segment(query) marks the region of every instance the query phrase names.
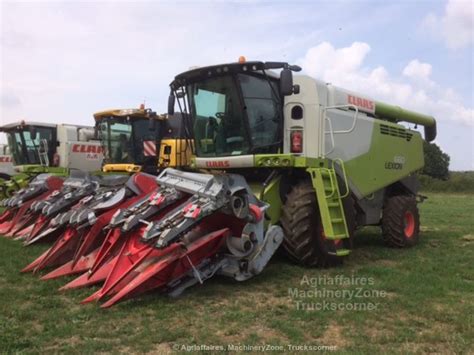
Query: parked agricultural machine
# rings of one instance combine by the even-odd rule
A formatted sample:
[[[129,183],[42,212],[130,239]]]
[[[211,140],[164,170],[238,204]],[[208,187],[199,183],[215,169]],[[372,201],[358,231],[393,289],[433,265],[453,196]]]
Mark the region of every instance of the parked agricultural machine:
[[[82,302],[103,301],[103,308],[154,289],[176,297],[189,287],[204,281],[215,275],[225,275],[241,282],[260,274],[280,245],[292,260],[305,266],[323,266],[339,263],[350,254],[356,227],[367,225],[381,225],[383,238],[390,246],[407,247],[415,245],[419,237],[419,221],[416,173],[424,165],[421,133],[399,124],[403,121],[424,126],[425,140],[432,141],[436,136],[436,123],[434,118],[375,101],[365,96],[336,87],[303,75],[292,76],[300,67],[278,62],[247,62],[243,59],[235,63],[193,69],[178,75],[170,85],[169,115],[173,115],[176,102],[181,112],[185,147],[193,150],[194,156],[188,172],[167,167],[156,179],[142,173],[133,174],[124,188],[98,182],[94,185],[98,192],[73,204],[33,235],[39,236],[59,232],[52,247],[22,271],[34,271],[56,266],[43,279],[78,274],[77,278],[60,289],[67,290],[98,284],[102,287]],[[102,135],[112,137],[106,150],[111,154],[129,146],[111,143],[122,138],[114,127],[117,117],[113,116],[101,124]],[[137,147],[154,138],[146,134],[129,135],[128,141],[135,140]],[[41,207],[42,214],[48,213],[58,204],[65,204],[66,195]],[[55,195],[43,183],[41,193]],[[30,233],[24,240],[34,240]],[[279,75],[271,70],[281,70]]]
[[[171,115],[160,115],[150,109],[140,108],[138,109],[118,109],[102,111],[94,114],[96,125],[105,155],[103,168],[103,172],[121,172],[132,173],[141,171],[154,174],[166,167],[181,167],[189,164],[191,153],[191,148],[188,144],[181,114]]]
[[[0,127],[0,131],[6,133],[10,152],[16,173],[7,181],[0,182],[0,188],[3,193],[1,197],[11,196],[12,192],[28,185],[32,178],[41,173],[47,173],[66,177],[71,169],[86,171],[99,171],[102,163],[102,149],[99,142],[96,138],[92,127],[63,124],[51,124],[21,121]]]

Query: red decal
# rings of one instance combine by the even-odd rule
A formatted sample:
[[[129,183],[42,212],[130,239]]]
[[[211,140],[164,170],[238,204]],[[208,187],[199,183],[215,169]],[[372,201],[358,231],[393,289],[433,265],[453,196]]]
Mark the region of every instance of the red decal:
[[[12,158],[9,156],[0,156],[0,163],[7,163],[12,162]]]
[[[373,111],[375,106],[374,102],[370,100],[361,98],[360,97],[356,97],[352,95],[348,95],[348,103],[364,109],[366,109],[370,111]]]
[[[211,168],[226,168],[230,167],[230,162],[226,160],[224,161],[207,161],[206,163],[206,167]]]
[[[102,152],[102,147],[100,146],[94,145],[78,144],[74,144],[72,147],[72,152],[75,153],[84,153],[101,154]]]

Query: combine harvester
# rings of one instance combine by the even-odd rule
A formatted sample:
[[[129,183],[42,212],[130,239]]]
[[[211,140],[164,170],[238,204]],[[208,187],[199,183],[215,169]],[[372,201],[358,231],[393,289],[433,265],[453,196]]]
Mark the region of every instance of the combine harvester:
[[[171,85],[168,112],[173,115],[176,100],[183,116],[189,147],[194,147],[193,172],[166,169],[156,179],[158,186],[153,192],[114,213],[101,246],[91,253],[90,240],[84,239],[73,257],[72,264],[87,256],[94,258],[88,271],[62,288],[69,289],[102,283],[102,287],[83,302],[101,300],[103,308],[154,289],[177,296],[187,288],[218,274],[244,281],[260,273],[281,244],[292,260],[305,266],[323,266],[339,263],[350,254],[355,228],[366,225],[381,225],[383,239],[391,246],[406,247],[415,245],[419,237],[419,215],[417,207],[417,183],[415,173],[423,167],[422,137],[418,131],[409,129],[398,123],[403,121],[424,126],[426,141],[436,138],[436,123],[434,118],[375,101],[363,95],[338,88],[304,75],[292,77],[299,67],[279,62],[247,62],[242,58],[238,62],[194,69],[176,76]],[[281,70],[279,76],[270,70]]]
[[[152,174],[156,174],[165,167],[182,167],[188,164],[191,154],[191,148],[188,144],[180,114],[172,115],[158,115],[150,109],[146,109],[142,106],[138,109],[118,109],[99,112],[94,115],[99,136],[105,153],[103,169],[104,173],[133,173],[141,171]]]
[[[0,188],[4,192],[2,197],[10,197],[14,191],[27,186],[32,179],[39,174],[46,173],[61,176],[68,176],[71,169],[75,169],[90,172],[100,170],[102,163],[102,149],[99,142],[96,138],[93,127],[64,124],[59,125],[43,123],[22,121],[0,127],[0,131],[7,134],[9,150],[14,164],[14,170],[17,174],[12,176],[10,180],[1,183]]]

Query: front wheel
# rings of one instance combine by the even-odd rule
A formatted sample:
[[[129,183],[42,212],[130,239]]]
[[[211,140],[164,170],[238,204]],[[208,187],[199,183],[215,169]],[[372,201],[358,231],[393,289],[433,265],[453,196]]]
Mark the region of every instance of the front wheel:
[[[355,229],[355,212],[353,204],[347,204],[347,209],[345,205],[346,220],[351,238],[339,240],[326,240],[323,230],[315,191],[310,181],[305,181],[296,185],[287,196],[280,221],[285,235],[283,246],[288,256],[296,263],[307,266],[316,266],[323,267],[342,263],[342,258],[329,253],[337,248],[342,247],[347,249],[351,248],[353,234]]]
[[[419,240],[419,234],[420,224],[419,213],[417,205],[416,197],[411,195],[397,195],[388,198],[383,209],[382,224],[382,233],[384,242],[390,246],[399,247],[410,247],[417,244]]]

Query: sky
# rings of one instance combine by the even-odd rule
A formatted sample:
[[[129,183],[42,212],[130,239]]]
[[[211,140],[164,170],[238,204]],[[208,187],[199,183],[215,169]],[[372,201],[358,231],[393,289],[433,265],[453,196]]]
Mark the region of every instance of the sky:
[[[0,124],[23,120],[93,125],[92,114],[103,109],[137,107],[142,103],[158,112],[165,112],[170,83],[174,76],[192,67],[237,61],[242,54],[249,60],[285,61],[302,66],[304,73],[341,87],[363,93],[376,99],[434,116],[438,123],[438,136],[435,142],[450,155],[452,170],[474,170],[474,49],[474,2],[469,0],[414,1],[249,1],[12,1],[0,1]]]

